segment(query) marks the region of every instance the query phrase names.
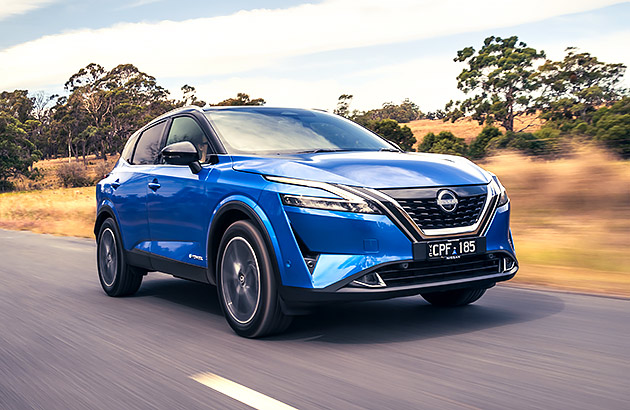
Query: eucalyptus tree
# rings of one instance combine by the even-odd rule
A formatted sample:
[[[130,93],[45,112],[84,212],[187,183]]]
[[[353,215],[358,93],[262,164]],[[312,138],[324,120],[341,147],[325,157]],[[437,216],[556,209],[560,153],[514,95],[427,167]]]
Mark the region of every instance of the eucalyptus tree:
[[[457,52],[457,56],[454,61],[468,64],[457,77],[457,87],[470,97],[462,101],[448,103],[446,108],[448,112],[447,118],[453,121],[463,116],[470,115],[481,124],[486,123],[498,122],[508,131],[514,131],[514,118],[519,114],[535,112],[533,93],[541,86],[536,77],[536,63],[545,57],[545,52],[529,47],[516,36],[505,38],[490,36],[484,40],[483,46],[477,51],[472,47],[467,47]]]

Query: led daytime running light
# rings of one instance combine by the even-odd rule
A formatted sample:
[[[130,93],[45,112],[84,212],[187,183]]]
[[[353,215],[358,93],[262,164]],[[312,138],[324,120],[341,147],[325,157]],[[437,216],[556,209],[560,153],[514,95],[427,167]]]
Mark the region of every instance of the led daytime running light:
[[[342,199],[326,198],[307,196],[285,194],[281,194],[281,198],[284,205],[307,208],[321,209],[326,210],[347,212],[360,213],[381,213],[376,207],[369,203],[364,201],[358,202],[353,202]]]

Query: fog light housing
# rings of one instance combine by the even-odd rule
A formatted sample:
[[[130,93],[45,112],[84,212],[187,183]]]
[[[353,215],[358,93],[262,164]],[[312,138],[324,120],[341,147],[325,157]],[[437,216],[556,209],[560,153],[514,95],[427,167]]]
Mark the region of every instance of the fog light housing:
[[[516,266],[516,262],[513,258],[509,257],[506,257],[502,258],[502,264],[503,272],[507,272],[512,270]]]
[[[351,285],[358,287],[375,288],[379,288],[386,287],[386,285],[378,273],[374,272],[371,272],[351,282]]]

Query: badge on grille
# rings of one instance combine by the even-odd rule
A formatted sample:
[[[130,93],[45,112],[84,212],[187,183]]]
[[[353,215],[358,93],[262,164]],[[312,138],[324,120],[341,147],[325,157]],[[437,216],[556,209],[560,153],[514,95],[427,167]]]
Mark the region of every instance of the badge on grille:
[[[442,190],[438,192],[437,200],[437,204],[443,211],[448,212],[452,212],[457,208],[458,200],[456,196],[452,191],[448,190]]]

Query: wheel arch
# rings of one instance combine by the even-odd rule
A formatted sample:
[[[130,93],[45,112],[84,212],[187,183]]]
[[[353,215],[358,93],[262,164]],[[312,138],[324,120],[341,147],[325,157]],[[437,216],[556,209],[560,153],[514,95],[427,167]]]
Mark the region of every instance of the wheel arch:
[[[216,264],[219,246],[224,233],[231,224],[240,220],[249,220],[258,228],[262,235],[270,255],[271,260],[273,265],[275,278],[278,284],[282,284],[279,268],[279,263],[277,257],[280,253],[278,242],[270,222],[263,210],[251,200],[238,198],[225,201],[220,206],[213,217],[209,229],[207,251],[208,281],[212,284],[216,284]]]
[[[102,225],[106,219],[110,218],[113,219],[118,229],[119,228],[116,216],[114,211],[108,204],[103,204],[99,209],[96,218],[94,226],[94,234],[97,240],[98,238],[98,234]]]

